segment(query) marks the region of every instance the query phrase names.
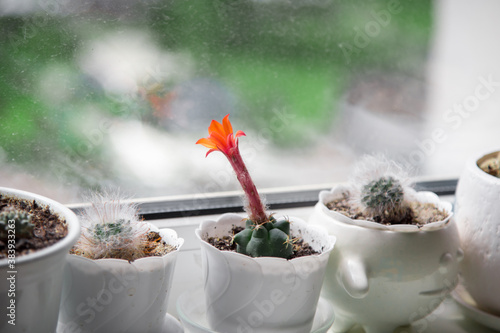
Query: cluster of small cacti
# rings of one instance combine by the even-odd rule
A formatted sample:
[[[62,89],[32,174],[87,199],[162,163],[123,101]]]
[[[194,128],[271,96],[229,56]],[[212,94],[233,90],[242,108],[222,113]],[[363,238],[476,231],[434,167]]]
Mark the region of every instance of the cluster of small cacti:
[[[279,257],[288,259],[292,256],[294,247],[290,235],[290,222],[286,219],[276,220],[272,215],[267,223],[259,224],[255,224],[252,220],[248,219],[246,222],[246,228],[234,236],[233,240],[237,245],[237,252],[248,255],[252,257]]]
[[[145,256],[144,250],[147,239],[147,235],[150,230],[149,225],[139,219],[137,212],[137,207],[135,204],[122,202],[118,193],[113,194],[96,194],[90,197],[91,205],[84,210],[80,215],[80,219],[82,226],[82,235],[77,243],[73,248],[72,253],[92,259],[113,258],[131,261]]]
[[[8,239],[9,229],[14,229],[16,239],[24,238],[28,238],[33,235],[33,231],[35,226],[31,223],[32,221],[32,215],[25,211],[12,207],[8,207],[3,210],[0,214],[0,239],[4,242]]]

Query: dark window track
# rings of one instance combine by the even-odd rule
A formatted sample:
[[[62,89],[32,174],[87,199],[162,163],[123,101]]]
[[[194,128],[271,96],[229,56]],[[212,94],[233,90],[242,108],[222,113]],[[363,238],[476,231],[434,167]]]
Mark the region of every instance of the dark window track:
[[[191,199],[177,199],[160,201],[142,202],[139,203],[140,212],[144,219],[149,220],[205,215],[220,214],[230,212],[243,212],[241,196],[236,195],[218,196],[212,196],[208,195],[203,198],[198,196]],[[271,211],[279,209],[307,207],[314,206],[318,199],[318,195],[321,190],[329,190],[329,188],[317,188],[319,189],[309,190],[278,192],[269,193],[265,194],[266,203]],[[451,180],[427,181],[417,182],[415,188],[417,191],[430,191],[440,195],[454,195],[457,183],[456,179]],[[76,206],[71,208],[77,213],[82,207]]]

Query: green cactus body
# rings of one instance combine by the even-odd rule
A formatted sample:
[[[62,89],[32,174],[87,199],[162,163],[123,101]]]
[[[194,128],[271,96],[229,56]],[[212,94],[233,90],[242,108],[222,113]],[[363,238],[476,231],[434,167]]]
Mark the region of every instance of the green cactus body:
[[[365,210],[375,217],[380,218],[387,223],[398,223],[411,215],[411,209],[405,204],[404,197],[404,189],[400,182],[394,178],[389,176],[387,177],[382,177],[376,180],[374,180],[364,186],[361,195],[361,202],[366,207]]]
[[[96,224],[94,227],[93,234],[94,238],[100,242],[105,242],[112,237],[122,237],[129,238],[132,234],[132,228],[130,219],[126,221],[122,219],[116,222],[108,223]]]
[[[119,219],[114,222],[106,222],[95,224],[90,231],[92,247],[89,252],[94,253],[94,259],[105,258],[117,258],[129,260],[133,260],[143,256],[142,242],[141,239],[142,237],[135,233],[139,230],[134,228],[133,222],[128,219]]]
[[[252,220],[247,220],[245,229],[234,236],[234,241],[237,245],[237,252],[248,255],[252,257],[279,257],[289,259],[293,253],[293,245],[290,240],[290,222],[285,219],[277,221],[274,217],[271,217],[269,221],[263,224],[255,225]]]
[[[14,229],[16,238],[28,238],[32,237],[34,228],[35,227],[32,223],[32,215],[24,211],[13,208],[8,208],[8,209],[0,213],[0,239],[4,242],[8,240],[9,229]],[[9,221],[14,221],[14,223],[9,223]]]
[[[399,181],[391,177],[383,177],[376,180],[372,181],[363,187],[362,200],[363,204],[371,209],[384,211],[400,204],[403,200],[404,194],[403,189]]]

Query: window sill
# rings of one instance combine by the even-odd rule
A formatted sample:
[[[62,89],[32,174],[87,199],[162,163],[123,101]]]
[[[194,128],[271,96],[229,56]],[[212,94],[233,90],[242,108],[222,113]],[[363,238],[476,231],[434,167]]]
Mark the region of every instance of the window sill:
[[[176,303],[179,296],[186,291],[196,288],[202,288],[203,282],[202,276],[200,246],[194,232],[198,225],[203,221],[209,219],[217,219],[220,214],[228,212],[242,212],[240,193],[216,193],[214,194],[138,200],[144,218],[148,220],[160,228],[172,228],[186,241],[180,251],[176,265],[169,302],[168,312],[177,318]],[[486,333],[493,332],[467,318],[456,303],[451,297],[447,297],[441,306],[433,314],[412,325],[420,332],[428,333],[457,332],[463,332]],[[296,189],[292,191],[276,190],[263,191],[271,211],[280,214],[298,217],[307,221],[317,200],[319,191],[331,188],[327,186],[312,187]],[[429,190],[435,192],[445,200],[453,202],[457,180],[440,180],[438,181],[425,181],[417,183],[417,190]],[[73,205],[69,207],[76,211],[81,209],[84,205]],[[360,328],[349,333],[361,333]]]

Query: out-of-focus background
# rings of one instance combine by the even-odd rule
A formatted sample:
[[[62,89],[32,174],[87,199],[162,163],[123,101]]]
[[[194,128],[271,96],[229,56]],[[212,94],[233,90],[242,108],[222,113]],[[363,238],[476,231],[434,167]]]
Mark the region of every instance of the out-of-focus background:
[[[500,26],[495,16],[500,6],[495,0],[467,1],[366,0],[362,1],[331,0],[0,0],[0,185],[28,190],[68,203],[77,202],[84,191],[105,186],[119,187],[137,197],[167,196],[238,189],[238,184],[222,154],[212,154],[205,159],[206,149],[194,143],[206,134],[211,119],[221,120],[228,113],[235,129],[245,131],[247,136],[240,139],[240,148],[258,187],[288,187],[346,181],[355,160],[364,153],[382,153],[410,167],[416,177],[457,178],[466,158],[498,144],[500,70],[497,40]]]

